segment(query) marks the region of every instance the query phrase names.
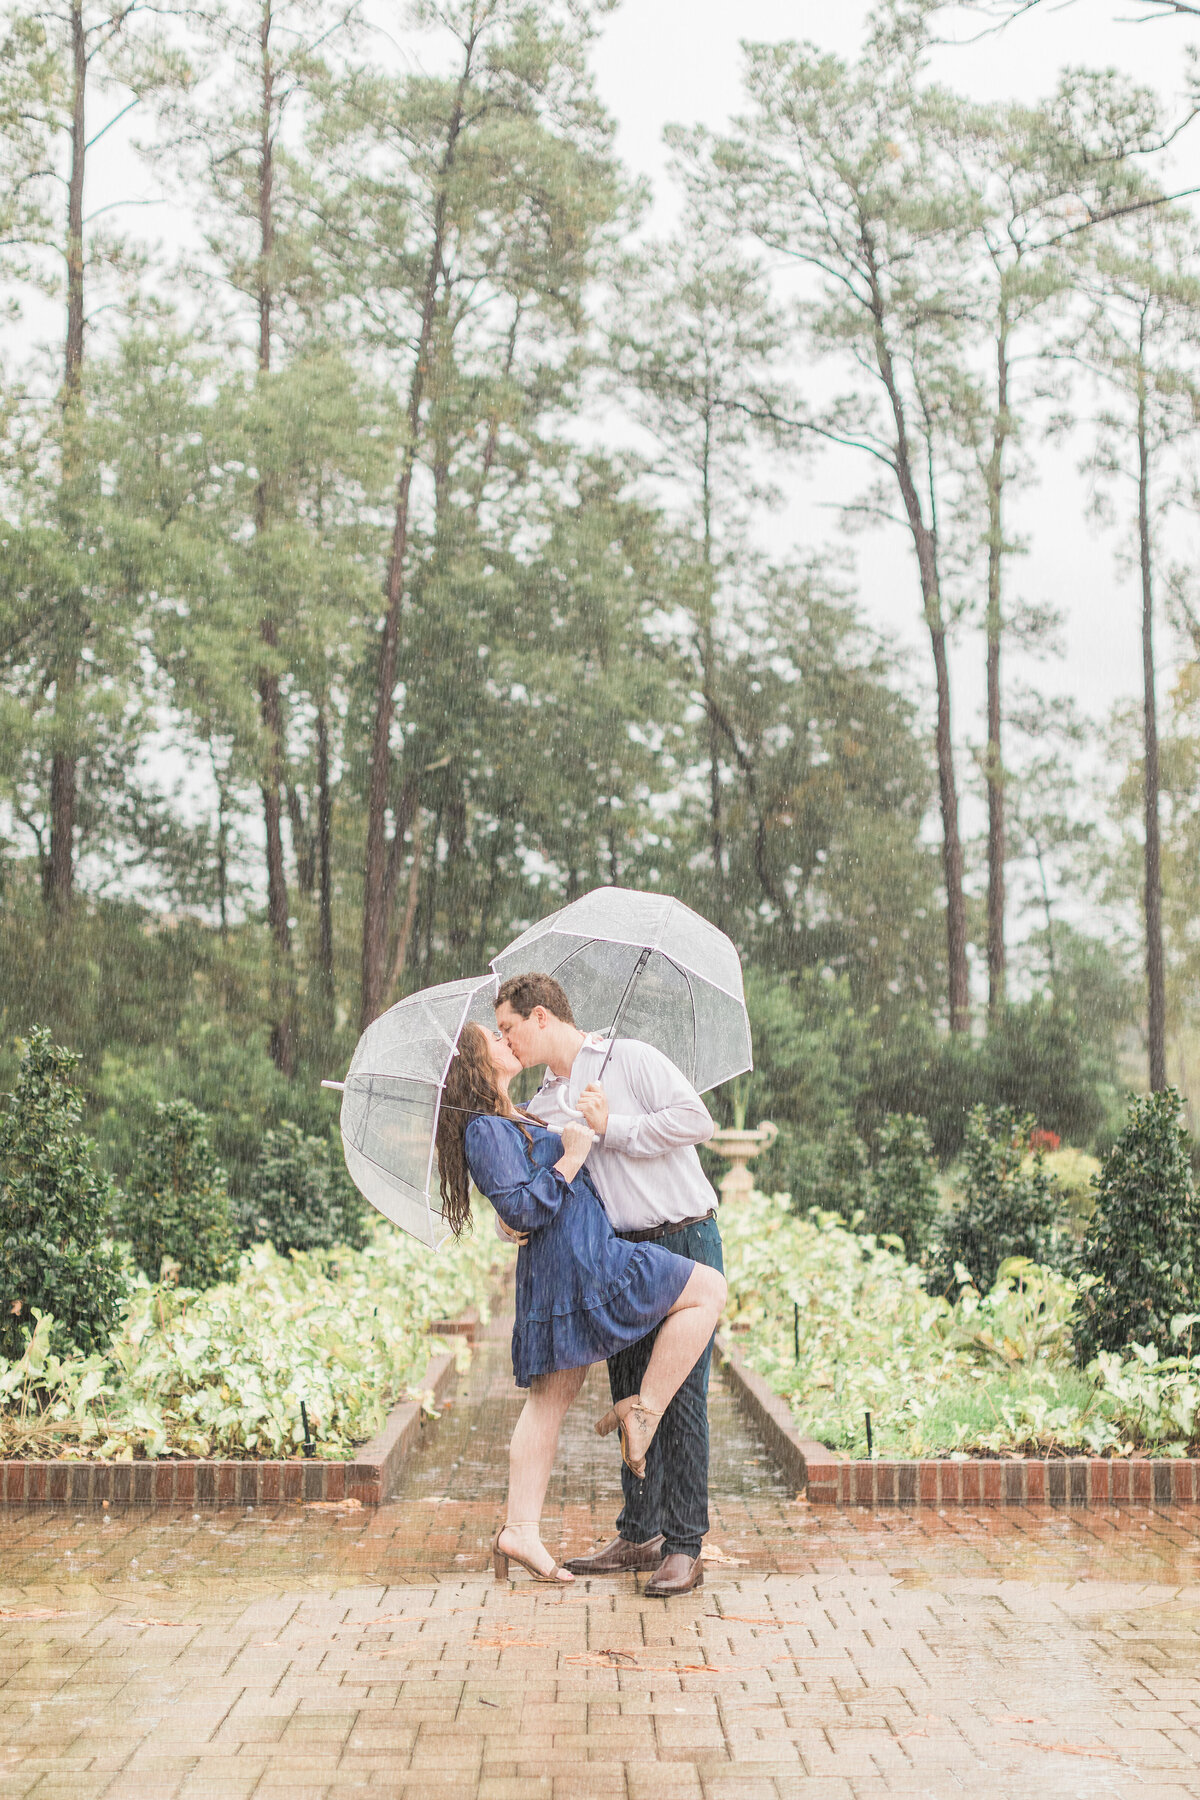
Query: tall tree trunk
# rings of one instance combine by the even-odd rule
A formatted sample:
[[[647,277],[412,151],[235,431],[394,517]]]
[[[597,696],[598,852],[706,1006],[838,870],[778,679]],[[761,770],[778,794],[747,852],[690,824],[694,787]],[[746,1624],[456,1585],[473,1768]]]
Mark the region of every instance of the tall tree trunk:
[[[963,890],[963,856],[959,827],[951,722],[951,698],[943,613],[941,604],[936,531],[926,521],[914,474],[903,402],[883,324],[884,306],[878,287],[873,297],[877,365],[888,396],[896,433],[894,467],[917,558],[924,612],[934,661],[936,693],[936,755],[942,823],[942,856],[946,898],[948,1001],[950,1031],[965,1032],[970,1026],[965,896]]]
[[[261,789],[264,807],[268,885],[268,925],[273,947],[271,1053],[276,1065],[289,1079],[294,1073],[294,1008],[291,987],[291,936],[282,837],[282,772],[278,755],[282,732],[278,679],[264,671],[259,683],[260,705],[267,739],[266,770]],[[274,622],[265,617],[260,628],[261,640],[270,651],[275,648]]]
[[[72,97],[66,255],[67,320],[64,356],[62,486],[66,520],[78,503],[77,486],[83,475],[82,426],[82,384],[84,349],[84,191],[87,142],[85,117],[88,59],[82,0],[72,0],[70,20],[71,36]],[[50,852],[43,874],[43,894],[52,914],[61,917],[69,909],[74,881],[74,835],[77,811],[78,775],[77,715],[80,659],[84,629],[79,596],[73,593],[63,596],[55,629],[54,694],[54,737],[50,777]]]
[[[1007,338],[1009,329],[1006,304],[1002,296],[998,321],[996,406],[991,451],[986,478],[988,514],[988,578],[986,619],[987,745],[985,765],[988,805],[988,860],[987,949],[989,987],[989,1016],[994,1019],[1004,1004],[1006,993],[1006,947],[1005,943],[1006,861],[1005,797],[1002,743],[1001,673],[1003,528],[1004,456],[1009,431]]]
[[[64,399],[69,407],[81,394],[84,348],[84,258],[83,213],[86,152],[85,113],[88,61],[82,0],[71,0],[72,113],[70,132],[70,166],[68,179],[67,268],[67,327],[64,363]]]
[[[279,679],[273,655],[278,643],[277,624],[268,603],[259,617],[259,637],[268,654],[260,668],[258,682],[261,715],[266,740],[264,777],[262,783],[268,888],[268,921],[273,951],[271,1053],[276,1065],[289,1079],[294,1073],[294,1001],[288,895],[282,836],[282,798],[284,767],[283,713]],[[259,374],[268,375],[271,365],[271,341],[274,227],[273,208],[273,141],[274,73],[271,44],[272,18],[271,0],[264,0],[260,17],[261,91],[258,212],[259,216],[259,256],[257,286],[259,322]],[[261,542],[271,525],[267,477],[261,476],[256,495],[256,535]]]
[[[318,707],[316,728],[317,768],[317,815],[316,852],[319,901],[319,935],[318,968],[323,999],[332,1014],[335,993],[332,906],[331,853],[332,823],[332,801],[330,785],[328,731],[325,702]]]
[[[700,644],[702,695],[708,730],[709,776],[709,834],[712,863],[715,922],[724,929],[728,923],[720,752],[722,736],[718,718],[718,703],[716,691],[715,598],[715,576],[712,522],[711,465],[711,419],[706,416],[701,478],[702,540],[703,557]]]
[[[390,788],[390,737],[394,716],[402,615],[405,601],[411,488],[421,433],[421,418],[443,261],[446,226],[445,180],[452,166],[462,125],[475,41],[474,35],[468,40],[463,69],[449,119],[435,198],[432,238],[424,274],[419,334],[407,405],[407,431],[397,483],[393,530],[385,590],[385,613],[378,657],[374,720],[369,769],[364,884],[360,1025],[363,1030],[377,1016],[385,999],[388,975],[387,948],[389,930],[388,853],[386,822]]]
[[[1165,978],[1162,927],[1161,862],[1159,807],[1160,784],[1153,629],[1152,566],[1149,497],[1150,458],[1146,413],[1143,325],[1139,349],[1137,425],[1138,447],[1138,523],[1142,596],[1142,636],[1144,747],[1144,905],[1146,929],[1149,1076],[1152,1092],[1167,1086],[1165,1030]]]

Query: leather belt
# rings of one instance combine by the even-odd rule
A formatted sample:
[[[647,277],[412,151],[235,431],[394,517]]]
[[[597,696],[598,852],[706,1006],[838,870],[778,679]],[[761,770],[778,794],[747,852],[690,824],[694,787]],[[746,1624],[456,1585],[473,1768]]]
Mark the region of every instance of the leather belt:
[[[703,1223],[715,1218],[715,1212],[711,1210],[705,1214],[647,1229],[615,1233],[621,1240],[633,1243],[645,1242],[662,1236],[675,1234],[691,1226]]]

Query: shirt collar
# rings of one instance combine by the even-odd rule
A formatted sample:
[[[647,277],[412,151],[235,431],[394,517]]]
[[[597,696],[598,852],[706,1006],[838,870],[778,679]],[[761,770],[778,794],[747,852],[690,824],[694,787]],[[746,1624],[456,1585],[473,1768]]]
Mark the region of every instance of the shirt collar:
[[[588,1050],[594,1051],[607,1049],[610,1039],[602,1033],[597,1032],[586,1035],[578,1051],[577,1056]],[[540,1091],[567,1084],[570,1076],[557,1076],[547,1067]]]

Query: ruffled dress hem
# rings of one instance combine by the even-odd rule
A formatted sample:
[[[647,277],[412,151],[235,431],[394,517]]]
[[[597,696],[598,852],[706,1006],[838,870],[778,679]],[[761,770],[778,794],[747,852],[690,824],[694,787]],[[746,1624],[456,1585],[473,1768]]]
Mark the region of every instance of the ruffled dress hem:
[[[658,1326],[682,1293],[695,1266],[694,1261],[654,1244],[634,1245],[626,1270],[626,1278],[602,1303],[535,1319],[527,1316],[514,1330],[512,1349],[516,1386],[527,1388],[532,1377],[602,1361],[647,1336]]]

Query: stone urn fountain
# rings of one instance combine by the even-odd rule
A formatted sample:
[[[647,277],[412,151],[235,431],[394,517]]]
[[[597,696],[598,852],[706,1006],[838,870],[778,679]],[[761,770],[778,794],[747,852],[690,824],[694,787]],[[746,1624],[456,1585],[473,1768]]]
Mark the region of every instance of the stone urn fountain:
[[[778,1126],[770,1122],[761,1122],[756,1130],[733,1128],[719,1128],[705,1146],[725,1158],[732,1165],[719,1184],[722,1203],[748,1198],[755,1185],[747,1164],[756,1156],[772,1146],[778,1135]]]

